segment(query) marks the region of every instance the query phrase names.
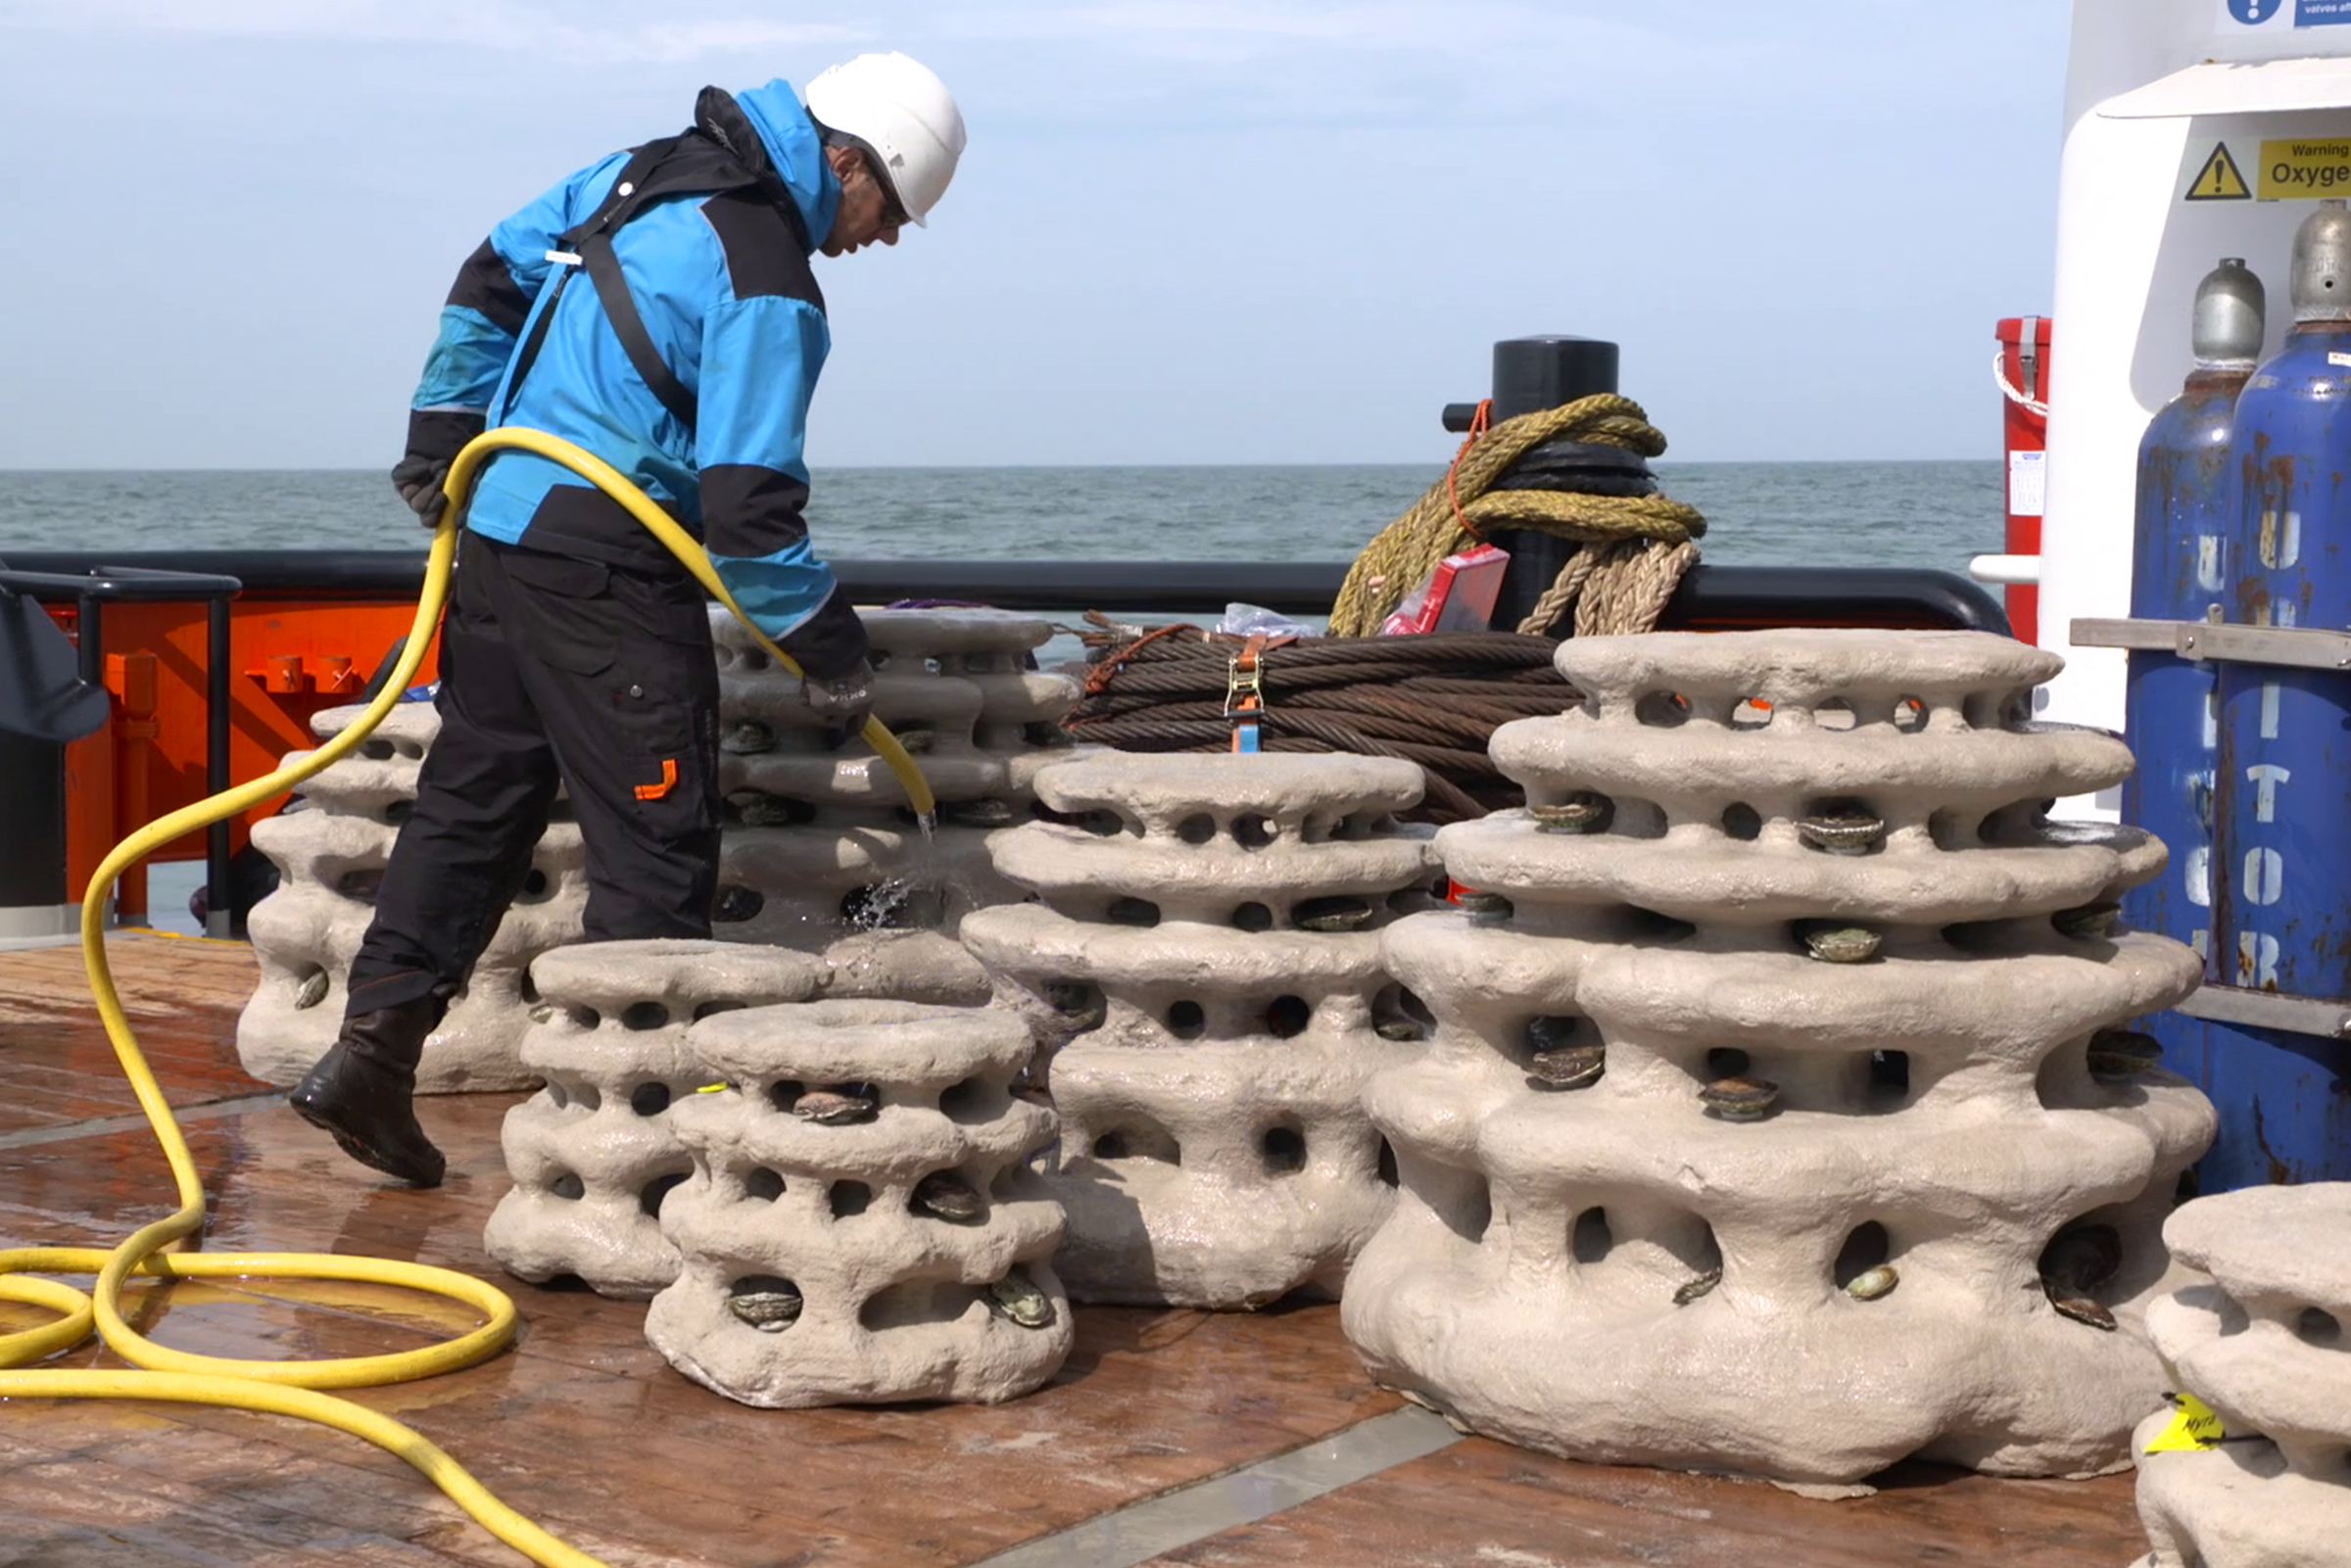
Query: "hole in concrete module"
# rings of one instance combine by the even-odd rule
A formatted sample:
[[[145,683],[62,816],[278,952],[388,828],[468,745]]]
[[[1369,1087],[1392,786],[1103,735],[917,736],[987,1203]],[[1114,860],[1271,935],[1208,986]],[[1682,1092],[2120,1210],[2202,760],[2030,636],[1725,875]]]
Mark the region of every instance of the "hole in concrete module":
[[[857,1313],[860,1327],[870,1332],[886,1332],[891,1329],[955,1323],[964,1318],[981,1299],[978,1288],[952,1281],[920,1281],[883,1288],[861,1304]]]
[[[575,1005],[565,1009],[565,1016],[572,1024],[580,1029],[593,1030],[600,1025],[601,1016],[596,1009],[582,1005]]]
[[[1834,698],[1817,706],[1814,710],[1815,726],[1822,730],[1836,732],[1851,731],[1857,726],[1858,719],[1850,704],[1842,698]]]
[[[1240,905],[1233,910],[1230,919],[1231,926],[1244,931],[1261,932],[1271,928],[1274,919],[1272,912],[1269,906],[1261,902],[1252,901]]]
[[[1893,728],[1902,734],[1915,734],[1924,730],[1928,721],[1928,709],[1923,699],[1915,696],[1904,696],[1895,700],[1892,715]]]
[[[569,1103],[570,1098],[561,1080],[550,1077],[545,1084],[545,1089],[550,1105],[558,1110],[565,1108]]]
[[[1080,1032],[1097,1027],[1106,1020],[1106,999],[1098,987],[1086,981],[1058,979],[1043,982],[1037,993],[1044,1003]]]
[[[1415,994],[1400,984],[1391,983],[1378,992],[1372,1000],[1370,1012],[1374,1029],[1383,1039],[1404,1042],[1423,1040],[1433,1031],[1435,1021],[1424,1003]]]
[[[2333,1315],[2319,1307],[2311,1307],[2303,1309],[2296,1318],[2294,1332],[2303,1342],[2315,1346],[2334,1348],[2340,1345],[2342,1334],[2341,1325]]]
[[[1705,1072],[1709,1080],[1748,1075],[1752,1068],[1748,1052],[1732,1048],[1717,1048],[1708,1051],[1704,1059]]]
[[[1161,922],[1161,910],[1157,904],[1136,897],[1121,897],[1111,901],[1106,910],[1106,919],[1113,924],[1142,927],[1156,927]]]
[[[1199,1003],[1189,1000],[1180,1000],[1171,1004],[1166,1016],[1166,1024],[1169,1030],[1178,1038],[1188,1040],[1200,1038],[1205,1032],[1206,1024],[1204,1009]]]
[[[1379,1142],[1376,1169],[1377,1177],[1381,1183],[1392,1188],[1400,1185],[1401,1178],[1396,1154],[1389,1141],[1383,1138]]]
[[[389,739],[371,737],[360,742],[358,750],[360,757],[373,761],[391,761],[396,754],[394,746]]]
[[[1251,849],[1262,848],[1271,844],[1276,835],[1276,830],[1267,817],[1256,814],[1246,814],[1234,820],[1232,831],[1234,838],[1242,847]]]
[[[389,801],[383,808],[381,814],[382,820],[388,825],[397,827],[405,823],[413,813],[413,802],[406,799]]]
[[[787,1189],[786,1179],[779,1171],[762,1166],[749,1170],[744,1178],[744,1186],[746,1197],[760,1202],[772,1202],[782,1197]]]
[[[381,869],[357,869],[345,873],[336,881],[336,891],[343,896],[360,902],[372,904],[376,898],[384,873]]]
[[[1736,732],[1745,733],[1762,730],[1770,726],[1773,716],[1771,704],[1750,697],[1741,699],[1735,706],[1730,721],[1730,728]]]
[[[536,902],[544,899],[549,895],[551,883],[545,871],[534,867],[526,876],[517,894],[517,902]]]
[[[1744,803],[1733,803],[1724,810],[1721,819],[1721,826],[1726,836],[1738,841],[1753,841],[1759,837],[1762,825],[1760,815],[1753,806]]]
[[[658,1218],[663,1201],[669,1193],[688,1179],[687,1173],[668,1173],[656,1177],[647,1183],[640,1193],[640,1209],[648,1217]]]
[[[994,1113],[996,1097],[985,1080],[977,1076],[964,1079],[942,1091],[939,1101],[939,1109],[949,1119],[961,1123],[973,1123],[985,1120]]]
[[[1136,1121],[1104,1132],[1094,1140],[1090,1150],[1095,1159],[1109,1161],[1131,1159],[1151,1160],[1170,1164],[1180,1164],[1180,1149],[1174,1137],[1155,1123]]]
[[[778,1112],[791,1113],[806,1090],[805,1084],[798,1080],[780,1080],[770,1085],[768,1096],[771,1106]]]
[[[1575,1260],[1581,1263],[1594,1264],[1604,1261],[1613,1248],[1613,1239],[1605,1209],[1596,1207],[1584,1211],[1575,1218],[1571,1234],[1571,1250]]]
[[[1380,906],[1371,897],[1358,894],[1335,894],[1303,899],[1291,907],[1288,920],[1293,927],[1327,933],[1343,933],[1362,929],[1370,924]]]
[[[1635,715],[1639,723],[1650,727],[1674,728],[1687,722],[1690,711],[1688,701],[1680,695],[1669,691],[1654,691],[1642,695],[1636,702]]]
[[[565,1172],[550,1183],[549,1189],[552,1196],[568,1201],[578,1201],[584,1197],[584,1183],[577,1173]]]
[[[632,1092],[630,1098],[631,1109],[637,1116],[648,1117],[660,1115],[670,1107],[672,1096],[667,1083],[652,1081],[640,1084]]]
[[[1871,1053],[1869,1064],[1869,1080],[1872,1090],[1882,1096],[1897,1098],[1907,1096],[1910,1086],[1910,1063],[1907,1053],[1895,1050],[1880,1050]]]
[[[599,1111],[601,1103],[600,1092],[595,1085],[588,1083],[580,1083],[573,1089],[573,1102],[580,1108],[590,1112]]]
[[[1307,1161],[1307,1148],[1303,1133],[1295,1127],[1278,1125],[1268,1129],[1261,1135],[1260,1144],[1264,1166],[1269,1174],[1288,1174],[1303,1170]]]
[[[872,1189],[865,1183],[852,1180],[842,1180],[831,1183],[828,1192],[828,1206],[833,1216],[837,1218],[850,1217],[865,1212],[872,1202]]]
[[[692,1015],[693,1021],[697,1022],[721,1014],[744,1009],[747,1004],[740,1000],[720,999],[702,1002],[696,1005]]]
[[[1218,828],[1214,817],[1204,813],[1187,816],[1177,826],[1176,834],[1183,843],[1201,845],[1209,842],[1217,835]]]
[[[1636,942],[1667,943],[1684,940],[1696,934],[1697,927],[1691,923],[1637,906],[1622,906],[1629,937]]]
[[[520,1000],[526,1004],[537,1004],[542,1000],[541,993],[527,965],[518,976],[517,987]]]
[[[642,1001],[630,1005],[621,1016],[622,1027],[635,1031],[654,1030],[666,1026],[670,1021],[669,1010],[659,1002]]]
[[[1268,1031],[1277,1038],[1291,1038],[1304,1032],[1312,1022],[1313,1008],[1306,1000],[1293,995],[1284,995],[1274,999],[1268,1007],[1266,1017]]]
[[[1839,1288],[1847,1287],[1861,1274],[1888,1261],[1891,1255],[1891,1242],[1883,1224],[1869,1220],[1848,1233],[1834,1265],[1834,1279]]]

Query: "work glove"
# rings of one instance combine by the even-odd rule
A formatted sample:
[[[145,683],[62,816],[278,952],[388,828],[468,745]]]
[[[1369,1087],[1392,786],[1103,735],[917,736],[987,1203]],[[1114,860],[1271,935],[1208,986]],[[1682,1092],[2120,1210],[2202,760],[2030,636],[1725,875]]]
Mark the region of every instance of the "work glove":
[[[448,503],[444,486],[451,463],[459,451],[486,428],[486,417],[482,413],[449,409],[411,410],[406,454],[391,470],[390,479],[402,499],[428,529],[438,528]]]
[[[448,459],[436,459],[411,453],[393,466],[390,477],[403,501],[414,511],[426,529],[437,529],[447,504],[444,486],[450,464]]]
[[[827,749],[838,749],[864,729],[874,704],[874,672],[869,662],[862,659],[848,672],[832,677],[802,676],[801,695],[812,712],[823,722]]]

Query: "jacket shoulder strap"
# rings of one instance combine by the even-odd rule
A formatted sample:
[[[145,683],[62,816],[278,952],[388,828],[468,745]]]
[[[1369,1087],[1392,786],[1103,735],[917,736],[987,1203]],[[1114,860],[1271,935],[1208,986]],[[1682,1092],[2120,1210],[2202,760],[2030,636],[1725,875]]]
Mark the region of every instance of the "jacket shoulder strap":
[[[765,183],[729,149],[704,133],[692,130],[634,149],[602,202],[586,219],[557,237],[563,262],[576,257],[595,289],[605,315],[632,365],[664,408],[691,432],[696,421],[697,402],[664,361],[644,322],[613,247],[613,234],[653,200],[685,192],[714,194],[746,188],[765,191]],[[569,273],[567,268],[520,353],[511,385],[517,388],[536,356]],[[805,248],[806,225],[787,191],[778,205],[797,241]]]

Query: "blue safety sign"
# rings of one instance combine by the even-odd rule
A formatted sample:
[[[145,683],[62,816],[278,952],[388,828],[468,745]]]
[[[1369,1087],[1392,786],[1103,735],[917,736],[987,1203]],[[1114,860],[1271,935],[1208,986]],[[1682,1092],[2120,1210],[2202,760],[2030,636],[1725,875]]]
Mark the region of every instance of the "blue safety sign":
[[[2237,25],[2249,27],[2280,23],[2297,28],[2351,24],[2351,0],[2222,0],[2227,19]]]

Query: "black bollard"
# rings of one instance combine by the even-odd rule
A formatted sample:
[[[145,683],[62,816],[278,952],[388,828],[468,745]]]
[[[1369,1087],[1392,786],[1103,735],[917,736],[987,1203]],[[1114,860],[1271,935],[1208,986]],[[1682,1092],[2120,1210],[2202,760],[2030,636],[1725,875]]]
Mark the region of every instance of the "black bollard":
[[[1618,391],[1619,349],[1613,342],[1572,336],[1552,336],[1500,341],[1494,346],[1491,419],[1493,423],[1559,406],[1586,397]],[[1644,457],[1623,449],[1559,441],[1530,450],[1494,488],[1552,491],[1609,496],[1655,495],[1657,487]],[[1506,528],[1493,533],[1491,541],[1511,555],[1491,621],[1491,630],[1514,631],[1577,547],[1574,542],[1539,532]],[[1455,403],[1443,410],[1443,427],[1459,435],[1468,432],[1476,404]]]

